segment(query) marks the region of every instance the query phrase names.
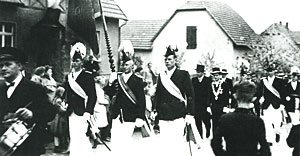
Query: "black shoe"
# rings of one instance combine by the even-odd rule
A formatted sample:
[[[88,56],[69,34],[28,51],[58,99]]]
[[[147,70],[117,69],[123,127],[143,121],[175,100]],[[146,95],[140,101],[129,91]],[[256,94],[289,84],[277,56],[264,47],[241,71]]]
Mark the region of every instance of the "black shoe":
[[[277,143],[280,141],[280,135],[278,134],[276,134],[276,139],[275,139]]]
[[[268,145],[270,146],[274,145],[270,142],[268,142]]]

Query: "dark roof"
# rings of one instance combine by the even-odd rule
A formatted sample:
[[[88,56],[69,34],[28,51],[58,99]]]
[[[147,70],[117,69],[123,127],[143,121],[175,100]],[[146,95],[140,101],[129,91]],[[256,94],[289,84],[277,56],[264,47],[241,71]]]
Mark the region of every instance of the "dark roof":
[[[131,20],[127,22],[126,25],[121,28],[121,40],[129,40],[132,42],[133,46],[135,49],[150,50],[152,49],[152,41],[151,41],[153,38],[161,28],[166,21],[167,20]]]
[[[0,0],[0,2],[14,3],[17,4],[24,4],[19,0]]]
[[[101,2],[103,10],[105,16],[108,17],[120,19],[127,20],[127,18],[123,11],[121,9],[114,0],[102,0]],[[96,2],[99,0],[93,0],[94,4],[96,3],[96,5],[94,5],[95,13],[95,18],[96,18],[100,17],[100,13],[99,9],[100,11],[98,4],[100,4]]]
[[[290,31],[290,34],[292,38],[296,43],[296,44],[300,45],[300,31]]]
[[[223,30],[236,45],[248,46],[249,45],[258,38],[258,36],[253,30],[238,13],[237,13],[230,7],[226,4],[221,2],[211,1],[189,1],[176,10],[169,20],[168,20],[158,33],[153,39],[154,40],[164,28],[168,23],[175,15],[177,12],[182,11],[204,10],[206,10]]]

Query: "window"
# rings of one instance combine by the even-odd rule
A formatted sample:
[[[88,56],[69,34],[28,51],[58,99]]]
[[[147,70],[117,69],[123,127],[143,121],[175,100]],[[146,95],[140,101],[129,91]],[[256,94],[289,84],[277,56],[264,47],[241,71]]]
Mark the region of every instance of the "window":
[[[195,26],[187,26],[186,33],[187,33],[186,37],[187,45],[188,43],[187,48],[188,49],[196,49],[197,45],[197,27]]]
[[[1,47],[13,47],[14,45],[14,38],[15,28],[15,24],[12,23],[0,22],[0,41]]]

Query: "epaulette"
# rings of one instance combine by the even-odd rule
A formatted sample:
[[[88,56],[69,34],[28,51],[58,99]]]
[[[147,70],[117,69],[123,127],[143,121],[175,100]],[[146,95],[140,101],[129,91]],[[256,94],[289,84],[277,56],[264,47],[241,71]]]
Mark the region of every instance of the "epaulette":
[[[92,72],[84,70],[85,73],[92,74]]]
[[[139,78],[143,79],[143,76],[137,74],[133,74]]]

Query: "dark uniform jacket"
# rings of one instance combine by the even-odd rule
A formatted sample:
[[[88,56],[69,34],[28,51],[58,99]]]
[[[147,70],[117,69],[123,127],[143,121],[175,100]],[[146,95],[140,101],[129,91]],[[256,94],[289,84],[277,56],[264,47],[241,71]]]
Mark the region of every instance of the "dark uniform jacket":
[[[88,97],[88,99],[85,107],[84,99],[73,91],[70,86],[68,82],[68,77],[66,77],[65,87],[66,91],[64,95],[65,96],[66,96],[68,106],[67,111],[68,114],[71,114],[73,111],[76,115],[81,116],[86,112],[93,114],[94,112],[94,107],[96,103],[96,96],[95,83],[93,78],[91,74],[84,71],[82,71],[78,76],[75,81],[79,84],[84,91],[85,93]]]
[[[145,109],[146,105],[145,98],[143,83],[143,80],[135,75],[136,74],[132,74],[126,83],[136,97],[136,104],[133,103],[127,96],[122,89],[119,84],[118,92],[117,94],[115,103],[111,106],[112,114],[112,119],[116,119],[120,113],[122,116],[124,121],[127,122],[135,122],[136,118],[139,118],[144,119],[145,117]],[[122,110],[122,114],[121,114],[121,110]]]
[[[157,88],[155,96],[155,101],[153,106],[153,110],[156,110],[158,114],[158,118],[161,120],[172,120],[177,119],[183,117],[187,114],[195,115],[194,114],[194,94],[193,87],[191,81],[190,76],[188,72],[183,70],[176,69],[171,77],[171,81],[175,84],[180,91],[183,97],[186,97],[187,101],[187,107],[184,102],[180,100],[168,92],[163,85],[159,76],[157,84]]]
[[[211,90],[211,79],[205,76],[204,75],[201,82],[199,82],[199,78],[197,77],[192,78],[192,84],[194,89],[195,99],[195,116],[197,116],[197,114],[202,114],[200,113],[206,112],[207,108],[209,105],[209,98],[210,94],[209,94]]]
[[[219,125],[216,130],[213,137],[211,144],[213,150],[216,156],[269,156],[271,155],[269,146],[268,146],[265,135],[265,128],[263,120],[255,115],[253,113],[252,109],[237,108],[234,112],[226,114],[221,117],[219,121]],[[222,138],[224,137],[226,144],[226,152],[222,146]],[[260,149],[257,148],[258,143],[260,145]]]
[[[280,98],[276,97],[274,94],[265,87],[263,80],[262,81],[260,87],[261,88],[258,88],[259,93],[259,97],[258,99],[263,96],[264,96],[264,100],[265,99],[262,105],[262,109],[267,109],[271,103],[275,109],[278,109],[280,106],[280,104],[283,104],[283,100],[281,100],[285,97],[284,94],[284,87],[285,87],[282,79],[275,77],[272,85],[279,93],[280,94]]]
[[[211,86],[210,96],[209,94],[210,100],[211,110],[213,114],[218,114],[223,113],[223,108],[229,105],[229,88],[226,82],[222,82],[221,85],[222,90],[222,94],[219,94],[217,99],[215,99],[215,96],[213,92],[213,88],[217,93],[217,88],[219,88],[215,85]]]
[[[288,138],[287,136],[287,140],[286,140],[289,147],[294,148],[293,152],[293,156],[300,156],[300,124],[293,126],[290,132]]]
[[[289,96],[291,98],[290,101],[286,101],[285,104],[285,108],[287,111],[288,112],[294,112],[295,110],[295,100],[296,96],[298,99],[300,95],[300,84],[299,82],[295,82],[297,83],[296,89],[294,90],[291,84],[291,82],[289,82],[286,87],[286,96]],[[284,99],[286,99],[285,97]]]
[[[9,113],[14,113],[20,108],[24,108],[27,104],[31,103],[27,108],[33,112],[33,118],[25,121],[31,126],[33,123],[37,123],[31,134],[15,152],[12,156],[36,156],[41,154],[45,152],[43,140],[44,142],[46,138],[45,130],[47,122],[51,121],[54,117],[56,112],[53,106],[49,101],[45,90],[42,86],[22,77],[22,79],[9,99],[7,99],[6,92],[6,83],[0,83],[0,119],[2,122],[4,117]],[[8,127],[7,127],[0,122],[0,135],[2,136]]]

